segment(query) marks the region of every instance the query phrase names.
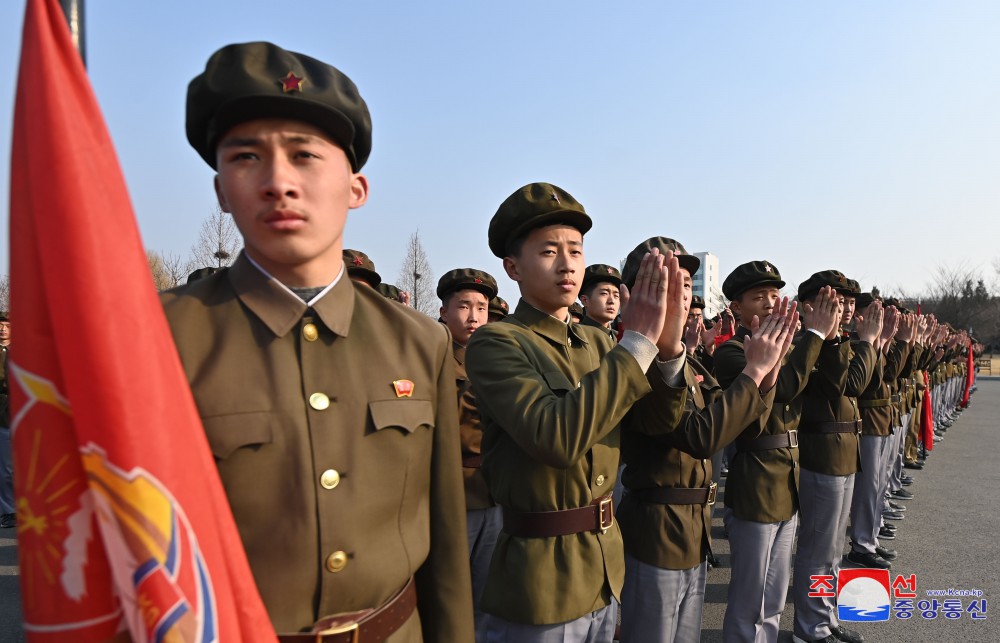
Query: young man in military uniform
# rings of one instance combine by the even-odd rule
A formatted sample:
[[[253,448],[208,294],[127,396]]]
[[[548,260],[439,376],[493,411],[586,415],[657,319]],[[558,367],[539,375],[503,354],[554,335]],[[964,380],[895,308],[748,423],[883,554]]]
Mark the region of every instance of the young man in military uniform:
[[[611,642],[616,622],[615,600],[620,594],[624,573],[621,535],[615,521],[611,494],[619,462],[619,421],[633,404],[651,391],[645,373],[658,355],[657,343],[667,317],[668,293],[678,297],[676,261],[653,252],[644,258],[624,314],[626,331],[617,346],[602,330],[568,322],[568,308],[577,298],[584,273],[583,236],[593,225],[583,206],[565,190],[547,183],[532,183],[517,190],[500,205],[489,226],[489,247],[522,293],[516,309],[503,320],[479,329],[469,342],[466,365],[483,421],[483,470],[492,496],[503,512],[503,529],[495,549],[481,608],[489,613],[487,641],[517,643],[542,641]],[[663,404],[661,414],[679,414],[684,390]]]
[[[509,305],[503,298],[498,295],[490,300],[488,311],[488,323],[499,321],[506,317],[509,312]]]
[[[832,289],[824,287],[813,300],[805,324],[806,330],[782,361],[774,389],[774,403],[764,423],[752,422],[734,443],[735,451],[730,459],[725,501],[729,513],[728,529],[731,551],[731,576],[723,628],[723,640],[727,642],[776,643],[789,582],[798,511],[798,426],[802,410],[803,392],[825,341],[836,334],[841,315],[839,304]],[[765,319],[775,311],[780,301],[780,290],[785,284],[777,268],[767,261],[753,261],[737,267],[724,281],[722,289],[740,323],[734,337],[716,350],[716,377],[723,388],[728,389],[747,365],[743,340],[750,332],[746,325],[754,318]]]
[[[609,265],[603,264],[594,264],[586,268],[579,297],[584,307],[584,316],[581,323],[603,329],[615,342],[618,336],[611,327],[612,323],[618,315],[620,310],[620,294],[621,276],[619,270]]]
[[[338,70],[318,60],[262,42],[226,46],[214,54],[187,90],[187,134],[190,143],[216,172],[215,185],[221,208],[232,215],[246,247],[230,268],[161,296],[263,603],[283,643],[312,641],[333,622],[357,624],[340,635],[323,635],[323,641],[414,643],[422,641],[472,641],[473,627],[453,364],[447,330],[423,315],[388,301],[372,288],[354,284],[347,276],[342,253],[347,212],[366,203],[369,182],[360,172],[371,150],[371,125],[368,110],[353,83]]]
[[[799,451],[800,457],[798,542],[794,561],[793,594],[795,605],[794,640],[798,643],[809,641],[860,643],[863,639],[858,633],[839,625],[834,602],[829,598],[809,596],[816,576],[834,578],[839,570],[856,473],[860,466],[858,443],[861,422],[856,399],[868,385],[876,364],[874,344],[882,330],[882,312],[880,304],[875,303],[855,327],[860,341],[852,344],[841,332],[825,342],[816,366],[806,386],[799,429]],[[852,319],[855,293],[842,273],[833,269],[815,273],[798,286],[798,300],[811,306],[823,287],[834,288],[844,311],[841,318],[841,331]]]
[[[479,607],[493,552],[502,524],[500,509],[493,502],[481,470],[482,425],[475,398],[466,371],[466,347],[474,332],[488,321],[489,301],[497,295],[496,280],[486,272],[476,269],[452,269],[440,278],[437,287],[437,295],[441,300],[440,317],[451,332],[455,365],[465,496],[467,527],[477,641],[486,641],[486,616]]]
[[[617,515],[625,541],[626,573],[622,599],[621,642],[697,641],[700,637],[710,540],[711,514],[717,487],[711,483],[711,455],[734,439],[746,426],[768,412],[777,364],[791,341],[795,312],[787,312],[787,300],[784,308],[759,326],[753,324],[754,339],[747,342],[747,365],[724,394],[713,377],[684,350],[680,332],[660,339],[661,355],[685,354],[683,367],[667,378],[666,373],[650,372],[647,376],[652,393],[635,404],[622,423],[622,455],[626,465],[623,479],[626,491]],[[692,275],[697,271],[700,262],[673,239],[656,236],[638,245],[627,257],[622,279],[626,287],[633,282],[641,265],[639,260],[648,252],[673,253],[682,271],[683,306],[676,324],[685,326]],[[682,414],[664,413],[665,402],[687,387],[688,393]]]

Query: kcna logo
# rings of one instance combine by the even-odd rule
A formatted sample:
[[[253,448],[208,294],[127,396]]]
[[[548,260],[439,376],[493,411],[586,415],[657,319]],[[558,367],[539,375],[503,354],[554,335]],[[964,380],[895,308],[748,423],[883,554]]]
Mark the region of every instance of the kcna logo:
[[[838,618],[842,621],[889,621],[891,601],[889,570],[879,569],[841,569],[838,576],[837,599]]]

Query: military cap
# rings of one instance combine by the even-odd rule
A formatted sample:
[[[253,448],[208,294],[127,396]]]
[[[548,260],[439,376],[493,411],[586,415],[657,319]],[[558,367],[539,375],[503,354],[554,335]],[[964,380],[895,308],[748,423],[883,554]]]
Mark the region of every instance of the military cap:
[[[386,298],[397,302],[401,302],[401,291],[397,286],[383,282],[381,282],[374,288]]]
[[[753,288],[764,286],[772,286],[779,289],[785,286],[778,269],[766,261],[752,261],[740,265],[727,276],[722,285],[722,292],[728,300],[735,300],[743,293]]]
[[[510,243],[536,228],[559,224],[565,224],[577,229],[584,235],[592,226],[592,220],[578,201],[563,189],[548,183],[532,183],[519,189],[504,200],[491,220],[488,231],[489,246],[494,255],[501,259],[509,254],[508,247]]]
[[[862,292],[856,296],[856,308],[859,310],[867,307],[873,303],[877,299],[869,292]]]
[[[200,268],[190,273],[187,278],[187,283],[191,283],[208,277],[214,274],[220,270],[220,268],[212,266]]]
[[[499,296],[495,296],[490,300],[488,310],[488,315],[497,315],[504,318],[509,312],[509,305],[504,299]]]
[[[660,236],[651,238],[639,244],[627,257],[622,273],[622,281],[629,288],[633,287],[643,258],[645,254],[655,248],[662,254],[669,250],[677,256],[680,267],[688,271],[693,277],[700,267],[700,260],[696,257],[687,253],[683,245],[672,239]]]
[[[852,295],[856,297],[861,294],[861,290],[859,282],[853,279],[847,278],[848,287],[848,291],[844,294]]]
[[[497,295],[498,289],[495,279],[485,271],[469,268],[451,270],[443,275],[439,280],[436,291],[439,299],[443,300],[450,294],[460,290],[471,289],[479,292],[486,296],[487,300],[491,299]]]
[[[907,314],[913,312],[905,307],[899,299],[895,297],[891,297],[886,299],[885,298],[883,305],[887,307],[891,306],[896,308],[899,312]],[[860,304],[857,305],[860,307]]]
[[[569,306],[569,312],[572,316],[579,317],[581,320],[584,316],[584,309],[580,303],[575,302]]]
[[[689,309],[692,310],[696,309],[705,310],[705,302],[703,298],[697,295],[693,295],[690,304]]]
[[[373,261],[363,252],[346,248],[343,252],[343,260],[346,266],[349,277],[355,279],[359,279],[366,282],[375,289],[381,282],[381,276],[376,271]]]
[[[9,313],[7,311],[4,311],[0,312],[0,322],[8,322],[10,321],[9,317]]]
[[[586,289],[591,284],[603,282],[609,282],[618,285],[622,284],[620,271],[612,266],[604,264],[594,264],[589,266],[585,270],[582,285],[582,289]]]
[[[829,286],[839,293],[853,296],[853,292],[848,283],[848,279],[842,272],[835,270],[825,270],[813,274],[805,281],[799,284],[797,295],[798,301],[804,301],[817,294],[822,287]]]
[[[216,148],[221,138],[234,126],[247,121],[262,118],[288,118],[312,124],[325,132],[343,149],[355,173],[364,165],[371,151],[371,118],[366,104],[352,81],[337,68],[303,54],[285,50],[267,41],[228,45],[217,51],[209,58],[204,72],[192,80],[188,88],[186,111],[186,131],[189,142],[212,168],[216,168]]]

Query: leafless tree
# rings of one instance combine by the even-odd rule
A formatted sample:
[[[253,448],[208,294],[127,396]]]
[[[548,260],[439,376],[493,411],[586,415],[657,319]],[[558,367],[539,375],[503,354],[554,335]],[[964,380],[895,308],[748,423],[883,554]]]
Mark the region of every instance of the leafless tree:
[[[419,229],[410,236],[407,248],[407,255],[401,267],[396,285],[403,291],[411,293],[410,301],[413,308],[431,316],[437,316],[439,305],[435,293],[434,276],[426,254],[420,241]]]
[[[9,275],[2,275],[0,278],[0,312],[9,312],[10,296],[10,280]]]
[[[230,265],[235,259],[241,247],[241,237],[233,221],[232,217],[218,208],[203,221],[197,242],[191,248],[191,259],[192,269],[203,267],[221,267]]]
[[[158,291],[169,289],[181,284],[193,269],[190,261],[183,261],[179,255],[170,252],[164,253],[147,250],[146,254],[148,263],[151,271],[154,285]]]

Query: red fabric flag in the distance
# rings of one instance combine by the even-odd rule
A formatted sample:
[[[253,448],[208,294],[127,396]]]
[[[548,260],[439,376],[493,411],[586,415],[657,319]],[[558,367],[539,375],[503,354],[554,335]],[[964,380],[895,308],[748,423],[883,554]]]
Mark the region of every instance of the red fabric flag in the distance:
[[[927,387],[924,394],[921,412],[921,438],[927,451],[933,450],[934,440],[934,426],[932,396],[932,389],[930,373],[925,371],[924,376]]]
[[[972,341],[969,341],[968,348],[966,378],[962,402],[961,403],[962,408],[968,407],[971,388],[973,384],[975,375],[975,361]]]
[[[11,354],[12,439],[15,456],[15,485],[25,630],[30,641],[99,641],[127,629],[133,641],[275,641],[274,633],[257,591],[186,380],[153,285],[121,171],[96,101],[57,0],[28,0],[23,33],[13,133],[10,218],[11,224],[12,322],[19,336]]]

